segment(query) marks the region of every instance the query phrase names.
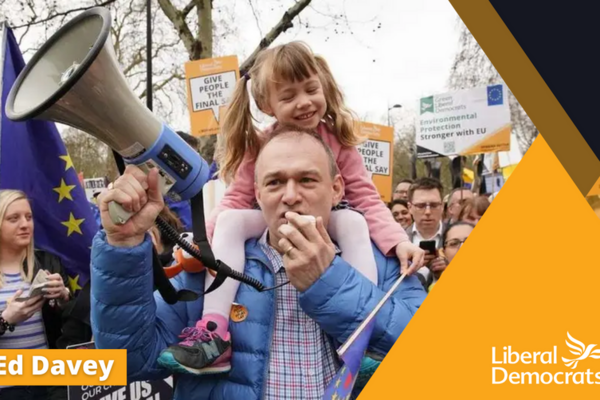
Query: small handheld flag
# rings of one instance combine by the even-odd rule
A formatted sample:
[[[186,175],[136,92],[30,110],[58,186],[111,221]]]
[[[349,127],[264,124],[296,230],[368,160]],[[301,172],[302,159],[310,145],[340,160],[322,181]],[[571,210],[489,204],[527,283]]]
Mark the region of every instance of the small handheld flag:
[[[385,303],[398,287],[406,275],[404,272],[400,277],[388,291],[367,317],[337,351],[338,355],[344,364],[334,377],[332,381],[325,391],[323,398],[325,400],[349,400],[357,378],[361,363],[367,349],[374,327],[374,318]]]

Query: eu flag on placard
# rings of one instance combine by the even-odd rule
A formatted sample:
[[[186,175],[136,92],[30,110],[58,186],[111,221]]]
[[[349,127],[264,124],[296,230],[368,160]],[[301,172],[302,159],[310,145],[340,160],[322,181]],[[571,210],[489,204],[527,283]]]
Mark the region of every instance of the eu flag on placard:
[[[501,84],[496,84],[498,85],[493,85],[487,86],[487,92],[488,106],[501,105],[504,103],[503,100],[503,85]]]
[[[351,396],[360,368],[362,360],[365,355],[374,327],[375,318],[367,324],[362,332],[358,335],[354,341],[341,356],[342,365],[325,391],[323,400],[349,400]]]
[[[73,292],[83,286],[89,278],[90,264],[90,248],[92,239],[98,228],[75,169],[54,123],[42,121],[13,122],[7,118],[5,108],[6,100],[14,82],[25,65],[23,58],[12,31],[8,27],[0,25],[0,76],[1,80],[0,115],[0,189],[16,189],[25,192],[30,199],[34,218],[34,243],[36,248],[47,251],[60,257],[70,277],[70,285]]]

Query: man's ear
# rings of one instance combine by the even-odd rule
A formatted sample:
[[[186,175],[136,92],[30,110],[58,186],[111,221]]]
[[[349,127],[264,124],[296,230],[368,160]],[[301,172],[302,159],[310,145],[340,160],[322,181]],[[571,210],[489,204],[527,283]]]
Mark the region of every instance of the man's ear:
[[[255,179],[254,186],[254,191],[255,197],[260,207],[262,208],[262,204],[261,203],[259,187]]]
[[[344,183],[342,178],[340,174],[338,174],[334,177],[333,182],[333,193],[332,202],[333,202],[332,206],[334,206],[338,204],[342,199],[344,194]]]

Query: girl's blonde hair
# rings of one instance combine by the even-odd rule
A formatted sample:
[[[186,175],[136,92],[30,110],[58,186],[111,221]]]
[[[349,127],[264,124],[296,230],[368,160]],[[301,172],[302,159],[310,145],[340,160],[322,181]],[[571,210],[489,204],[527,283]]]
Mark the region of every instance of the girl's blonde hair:
[[[268,107],[269,83],[300,82],[315,74],[319,77],[327,104],[325,122],[343,146],[355,146],[364,140],[354,130],[354,114],[345,106],[343,95],[336,82],[325,59],[315,54],[305,43],[296,41],[262,51],[247,74],[238,81],[223,122],[221,136],[217,147],[216,158],[220,167],[220,177],[228,183],[232,180],[246,153],[254,160],[257,156],[261,142],[258,132],[254,126],[250,105],[250,98],[246,85],[249,79],[251,84],[251,92],[259,109],[263,111]]]
[[[31,283],[33,276],[35,260],[34,251],[34,242],[32,237],[20,261],[20,270],[22,279],[27,282]],[[5,217],[6,211],[11,204],[19,200],[28,200],[26,194],[21,191],[15,190],[0,190],[0,233],[1,235],[2,223]],[[0,273],[0,288],[2,288],[4,284],[4,274]],[[27,273],[24,269],[23,266],[25,259],[27,262]],[[2,251],[2,244],[0,241],[0,255]]]

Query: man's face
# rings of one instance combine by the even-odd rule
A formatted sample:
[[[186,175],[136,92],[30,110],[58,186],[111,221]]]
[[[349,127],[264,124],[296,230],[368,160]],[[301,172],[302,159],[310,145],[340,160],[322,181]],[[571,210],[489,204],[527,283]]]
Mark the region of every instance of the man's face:
[[[399,183],[396,188],[393,195],[393,200],[399,200],[397,199],[408,201],[408,191],[410,187],[410,183],[404,182],[403,183]]]
[[[277,229],[286,222],[285,213],[291,211],[304,215],[322,216],[325,227],[328,224],[331,208],[341,200],[343,192],[343,183],[339,175],[332,179],[327,155],[321,144],[315,139],[307,135],[285,135],[274,139],[265,146],[258,158],[256,165],[256,171],[255,194],[268,226],[271,239],[271,243],[278,243],[280,236]]]
[[[437,229],[441,221],[443,209],[442,200],[441,196],[438,190],[434,189],[428,190],[423,190],[419,189],[414,191],[412,200],[409,204],[409,208],[410,210],[418,230],[433,229]]]
[[[448,201],[448,215],[452,221],[456,221],[462,205],[466,200],[474,198],[474,194],[469,190],[460,190],[453,193],[451,197]],[[461,191],[462,193],[462,200],[461,197]]]

